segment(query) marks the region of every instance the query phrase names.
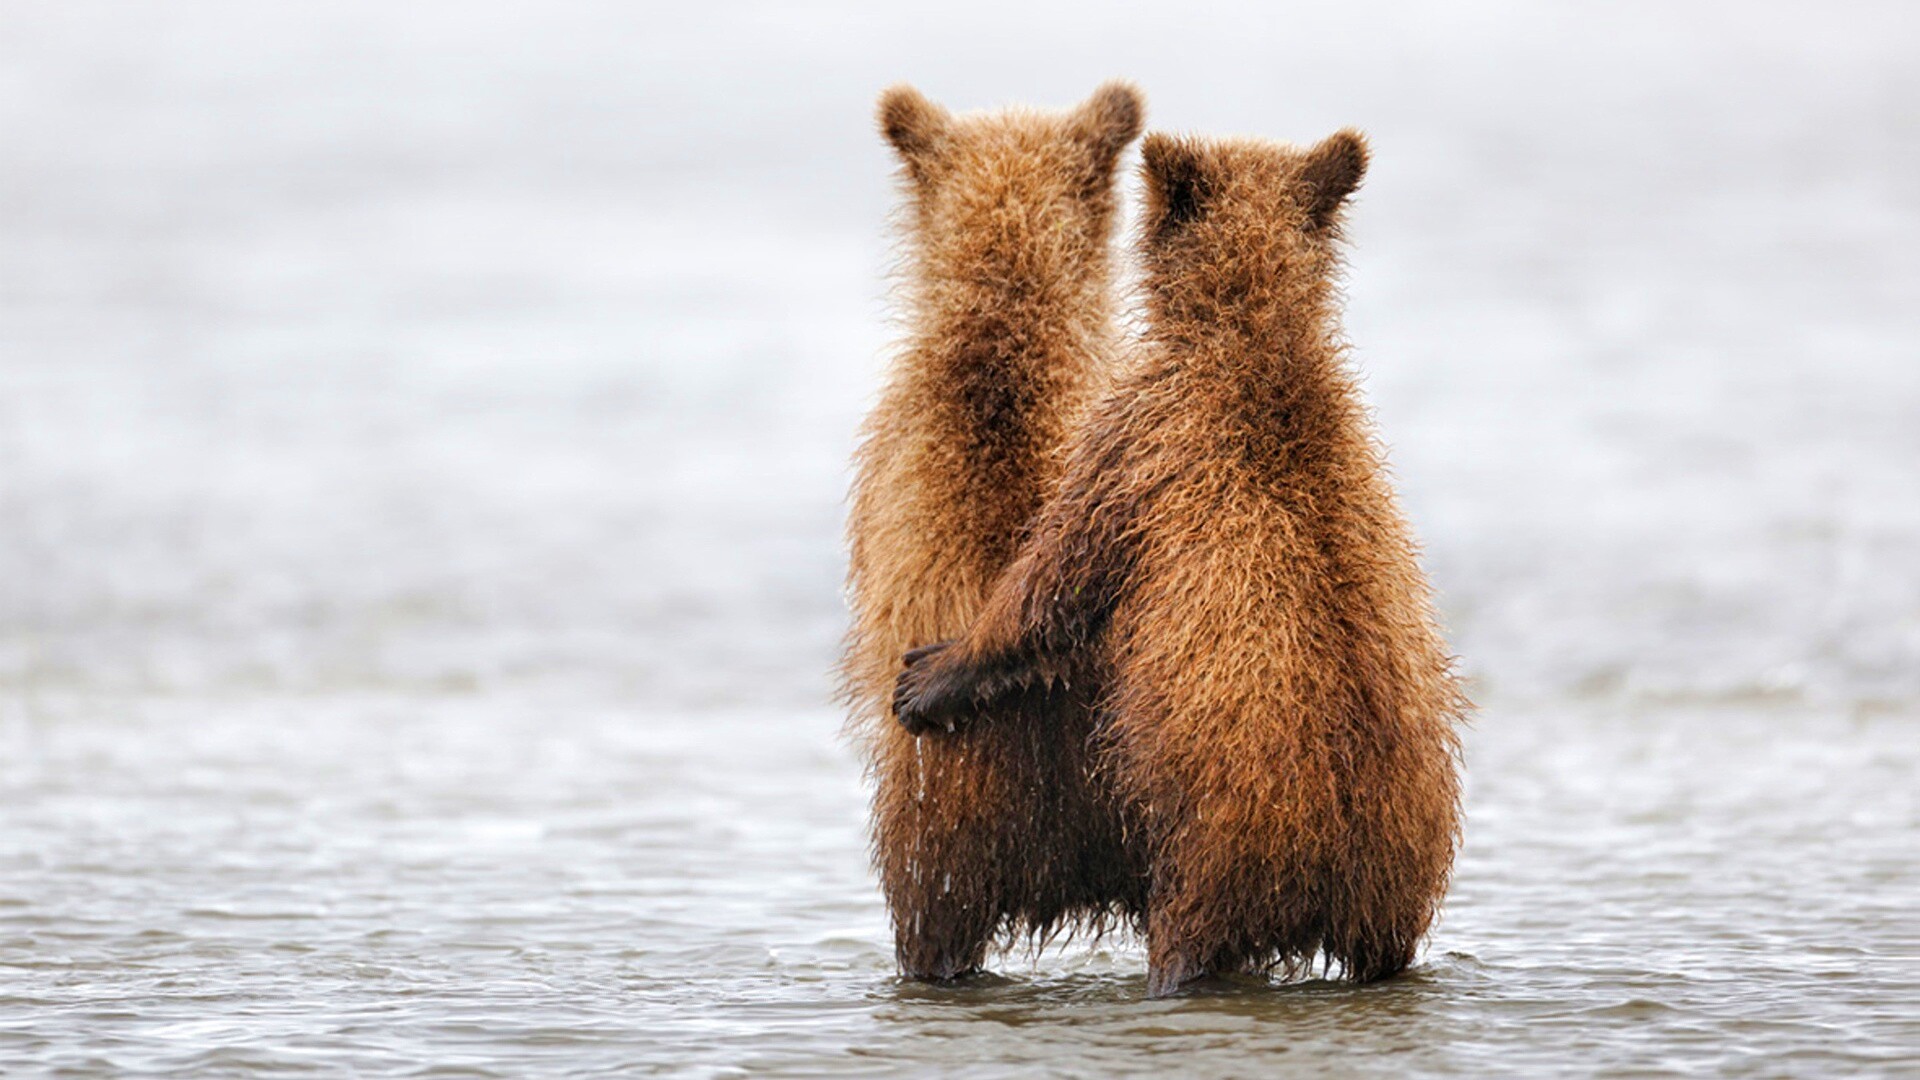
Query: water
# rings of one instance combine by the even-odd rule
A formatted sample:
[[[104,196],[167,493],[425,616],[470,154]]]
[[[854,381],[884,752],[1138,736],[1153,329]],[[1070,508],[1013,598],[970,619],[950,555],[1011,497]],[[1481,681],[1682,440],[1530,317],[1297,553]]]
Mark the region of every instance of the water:
[[[0,24],[0,666],[0,1072],[90,1074],[1072,1073],[1910,1075],[1920,1070],[1920,425],[1920,155],[1914,18],[1905,7],[1750,5],[1736,22],[1670,6],[1343,8],[1338,15],[1116,7],[1100,18],[1045,4],[909,15],[887,6],[662,13],[612,5],[9,5]],[[1386,986],[1214,984],[1177,1001],[1144,1001],[1144,960],[1132,941],[1076,942],[954,991],[898,983],[862,846],[861,782],[824,698],[841,614],[837,533],[851,434],[882,361],[886,153],[869,126],[871,94],[901,76],[954,103],[1070,102],[1113,73],[1141,81],[1155,125],[1313,137],[1352,122],[1373,132],[1378,160],[1356,208],[1350,329],[1483,717],[1468,737],[1468,838],[1449,905],[1418,968]]]
[[[1511,713],[1481,727],[1471,743],[1470,836],[1449,910],[1418,970],[1385,986],[1218,984],[1181,1000],[1147,1002],[1141,951],[1117,942],[1010,960],[997,976],[951,991],[896,981],[859,839],[863,802],[826,713],[746,711],[659,717],[531,700],[343,696],[41,703],[9,719],[0,776],[10,802],[0,853],[0,1058],[78,1072],[214,1074],[272,1070],[458,1075],[609,1074],[669,1066],[708,1073],[977,1071],[1022,1064],[1089,1076],[1177,1067],[1200,1074],[1401,1070],[1428,1075],[1535,1075],[1560,1070],[1835,1075],[1909,1069],[1916,1035],[1914,772],[1920,764],[1908,717],[1829,718],[1767,708],[1659,713],[1610,707]]]

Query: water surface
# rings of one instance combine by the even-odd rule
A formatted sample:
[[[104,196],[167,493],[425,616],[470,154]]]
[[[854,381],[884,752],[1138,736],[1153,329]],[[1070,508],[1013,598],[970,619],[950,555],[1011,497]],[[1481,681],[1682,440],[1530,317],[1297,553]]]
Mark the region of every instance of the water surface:
[[[1829,718],[1782,710],[1557,708],[1489,716],[1470,740],[1472,826],[1448,910],[1414,972],[1381,986],[1223,980],[1176,1000],[1146,1001],[1142,950],[1119,939],[1008,958],[995,974],[951,990],[897,980],[860,838],[864,798],[826,712],[653,717],[547,701],[343,696],[314,700],[41,702],[0,722],[0,787],[10,795],[0,866],[0,1059],[55,1069],[197,1075],[319,1070],[459,1075],[608,1074],[664,1068],[710,1073],[990,1071],[1005,1064],[1087,1076],[1177,1068],[1202,1076],[1345,1071],[1475,1076],[1593,1070],[1721,1075],[1892,1075],[1912,1067],[1919,986],[1913,716]]]

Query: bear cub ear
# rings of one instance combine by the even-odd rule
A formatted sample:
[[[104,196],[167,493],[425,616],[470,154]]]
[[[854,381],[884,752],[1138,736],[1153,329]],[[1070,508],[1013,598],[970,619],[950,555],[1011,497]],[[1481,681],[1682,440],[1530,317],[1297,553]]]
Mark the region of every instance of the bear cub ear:
[[[1142,169],[1147,195],[1144,217],[1148,238],[1158,239],[1202,214],[1213,191],[1201,145],[1196,140],[1155,132],[1142,143]]]
[[[1087,101],[1074,110],[1070,123],[1074,136],[1088,146],[1101,166],[1111,169],[1127,145],[1140,135],[1144,125],[1144,100],[1140,90],[1128,83],[1116,80],[1102,84]]]
[[[877,112],[881,132],[908,165],[916,169],[932,155],[948,131],[950,116],[945,109],[931,102],[909,85],[899,84],[886,90],[880,97]]]
[[[1360,184],[1368,166],[1369,152],[1365,138],[1354,129],[1343,129],[1314,146],[1307,154],[1299,175],[1303,188],[1301,199],[1312,227],[1319,228],[1327,225],[1344,202]]]

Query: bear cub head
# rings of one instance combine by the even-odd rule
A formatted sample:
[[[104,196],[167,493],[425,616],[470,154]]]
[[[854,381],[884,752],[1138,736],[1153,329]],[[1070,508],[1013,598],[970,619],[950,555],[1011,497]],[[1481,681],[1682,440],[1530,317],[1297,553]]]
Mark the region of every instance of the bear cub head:
[[[1359,132],[1343,130],[1308,148],[1256,139],[1202,139],[1153,133],[1142,144],[1142,164],[1146,193],[1139,247],[1149,276],[1164,300],[1193,302],[1212,307],[1284,300],[1289,292],[1323,283],[1335,273],[1343,205],[1360,184],[1368,165],[1368,146]]]
[[[1018,109],[954,115],[907,85],[896,86],[882,94],[877,112],[881,132],[900,157],[911,200],[915,239],[925,255],[961,281],[1043,289],[1050,283],[1077,279],[1082,268],[1104,262],[1115,209],[1114,176],[1120,154],[1141,133],[1145,109],[1140,93],[1127,83],[1108,82],[1077,108],[1059,114]]]

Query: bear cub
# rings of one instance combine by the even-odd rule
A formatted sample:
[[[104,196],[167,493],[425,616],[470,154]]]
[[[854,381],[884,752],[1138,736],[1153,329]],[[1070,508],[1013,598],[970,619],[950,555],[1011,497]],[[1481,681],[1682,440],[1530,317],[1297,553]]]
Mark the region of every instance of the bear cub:
[[[1059,477],[1062,446],[1109,373],[1117,341],[1111,253],[1118,158],[1141,131],[1144,103],[1132,87],[1112,82],[1074,110],[1053,114],[1021,109],[955,116],[906,86],[887,91],[879,105],[879,128],[901,162],[904,331],[880,400],[866,419],[856,457],[849,518],[849,600],[854,616],[841,667],[843,695],[874,786],[871,831],[876,868],[890,912],[900,968],[911,977],[948,980],[980,969],[990,944],[1021,933],[1042,940],[1064,923],[1098,922],[1117,896],[1143,879],[1124,863],[1118,815],[1106,794],[1089,780],[1083,710],[1052,704],[983,706],[993,721],[939,741],[917,740],[889,719],[887,703],[905,649],[965,632]]]
[[[1304,970],[1320,956],[1356,981],[1384,978],[1408,966],[1443,897],[1459,837],[1458,725],[1469,709],[1439,630],[1414,542],[1385,475],[1383,453],[1349,368],[1337,322],[1342,208],[1366,171],[1369,151],[1360,135],[1345,130],[1308,149],[1261,141],[1148,137],[1143,147],[1147,203],[1138,241],[1148,318],[1143,349],[1074,430],[1061,478],[967,630],[943,642],[931,626],[899,675],[892,704],[900,724],[937,748],[1000,725],[1004,709],[1035,700],[1077,702],[1052,710],[1060,740],[1086,741],[1097,787],[1111,794],[1127,841],[1122,861],[1144,875],[1134,914],[1149,943],[1149,993],[1161,996],[1211,972]]]

